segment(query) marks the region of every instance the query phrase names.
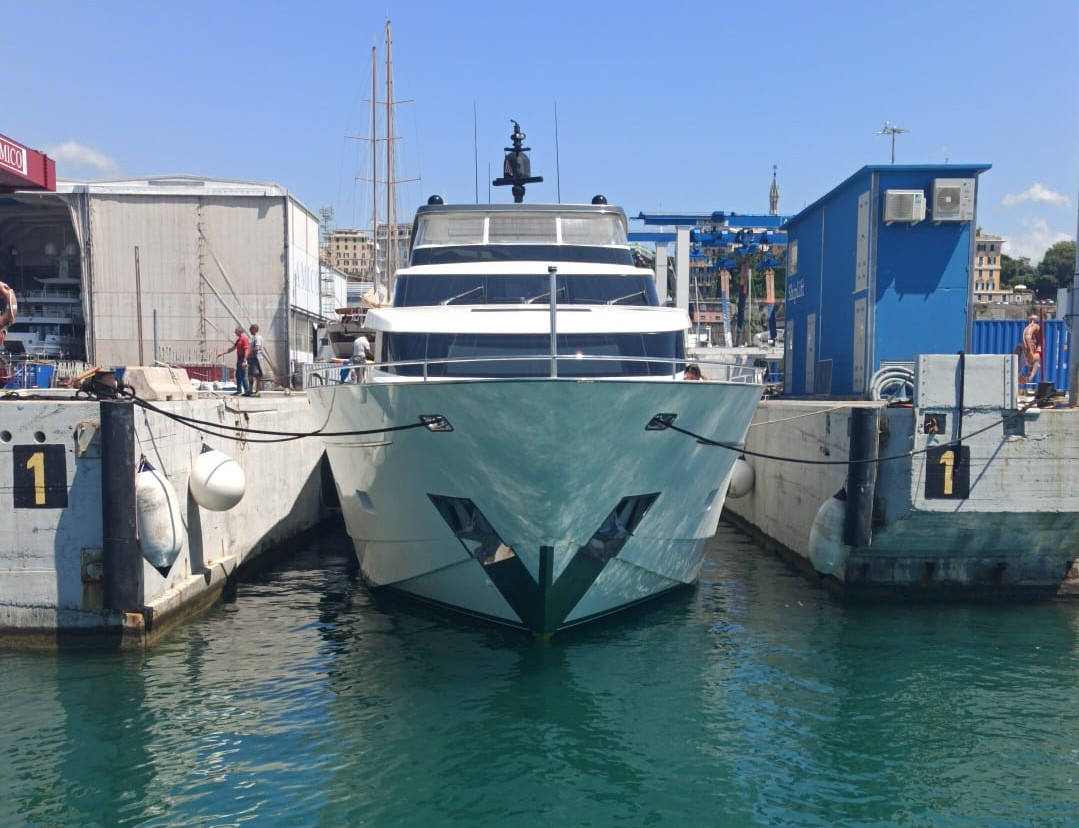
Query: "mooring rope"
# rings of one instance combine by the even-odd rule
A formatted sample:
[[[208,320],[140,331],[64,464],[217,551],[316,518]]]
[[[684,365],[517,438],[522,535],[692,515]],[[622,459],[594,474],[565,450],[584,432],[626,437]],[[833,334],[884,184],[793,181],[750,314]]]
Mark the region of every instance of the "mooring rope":
[[[683,428],[677,426],[672,423],[666,423],[666,429],[675,431],[695,439],[701,444],[723,448],[748,456],[784,462],[808,465],[845,465],[883,462],[911,458],[920,454],[925,454],[934,449],[953,448],[960,446],[962,441],[956,440],[898,454],[874,458],[847,460],[825,460],[785,457],[746,449],[744,443],[732,443],[724,441],[717,441]],[[1039,401],[1033,400],[1022,408],[1008,414],[988,425],[966,435],[967,439],[998,427],[1023,414]]]
[[[256,438],[247,438],[251,442],[278,442],[315,437],[369,436],[429,427],[422,421],[405,425],[389,426],[384,428],[328,432],[321,429],[305,432],[284,431],[254,428],[247,426],[233,426],[202,420],[162,409],[155,405],[132,394],[123,397],[131,399],[134,404],[165,417],[192,427],[214,429],[256,435],[271,435],[276,439],[268,440],[260,440]]]

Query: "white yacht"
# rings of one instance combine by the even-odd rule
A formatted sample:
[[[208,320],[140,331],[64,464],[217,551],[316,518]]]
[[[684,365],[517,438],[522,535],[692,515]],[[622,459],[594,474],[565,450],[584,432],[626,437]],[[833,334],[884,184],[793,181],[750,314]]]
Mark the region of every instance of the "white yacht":
[[[335,357],[348,359],[352,357],[354,341],[358,336],[370,334],[365,325],[366,314],[368,309],[366,306],[351,306],[336,309],[336,315],[325,323],[325,332]]]
[[[15,322],[10,326],[5,346],[9,353],[17,350],[29,357],[40,359],[81,359],[85,349],[84,335],[85,326],[80,295],[76,292],[66,292],[53,289],[46,289],[19,294],[20,312]]]
[[[753,367],[703,365],[705,382],[684,381],[686,312],[659,305],[652,272],[633,265],[624,212],[601,201],[588,205],[445,205],[436,197],[415,216],[409,265],[395,275],[392,307],[369,309],[365,325],[374,332],[375,361],[344,376],[339,368],[310,372],[307,393],[324,420],[324,441],[363,577],[371,587],[392,589],[448,608],[547,635],[696,581],[707,542],[716,530],[736,452],[700,442],[667,426],[672,424],[717,442],[741,444],[762,393],[761,372]]]

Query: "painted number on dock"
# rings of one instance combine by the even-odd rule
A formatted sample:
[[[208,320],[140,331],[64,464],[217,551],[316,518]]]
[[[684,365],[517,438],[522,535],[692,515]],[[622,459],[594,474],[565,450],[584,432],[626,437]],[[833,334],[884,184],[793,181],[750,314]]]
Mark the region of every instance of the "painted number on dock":
[[[969,447],[959,445],[930,448],[927,452],[927,461],[925,479],[925,499],[965,499],[969,497]]]
[[[68,504],[66,465],[66,448],[62,445],[14,445],[13,450],[13,491],[15,508],[65,508]]]

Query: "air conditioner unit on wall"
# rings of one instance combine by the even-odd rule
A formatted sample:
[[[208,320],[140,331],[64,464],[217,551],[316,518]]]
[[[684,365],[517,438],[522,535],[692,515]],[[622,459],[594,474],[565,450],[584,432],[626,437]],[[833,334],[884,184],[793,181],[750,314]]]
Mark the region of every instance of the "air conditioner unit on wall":
[[[926,212],[925,195],[923,190],[886,190],[884,196],[884,224],[889,225],[895,222],[899,222],[915,224],[925,219]]]
[[[932,220],[936,223],[947,221],[952,222],[972,221],[974,217],[975,180],[971,178],[960,179],[948,178],[934,179],[932,214]]]

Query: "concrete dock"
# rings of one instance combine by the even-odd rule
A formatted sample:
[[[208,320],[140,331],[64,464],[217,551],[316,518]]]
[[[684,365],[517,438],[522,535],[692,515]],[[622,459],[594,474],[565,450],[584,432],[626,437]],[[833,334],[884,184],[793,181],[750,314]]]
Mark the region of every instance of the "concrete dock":
[[[323,476],[321,442],[316,438],[263,442],[267,437],[237,432],[238,427],[294,433],[315,430],[306,396],[281,392],[248,398],[193,392],[153,402],[166,415],[138,406],[129,400],[77,399],[72,391],[52,391],[0,398],[0,642],[49,646],[74,641],[126,647],[146,646],[176,623],[214,601],[237,570],[271,548],[319,524],[330,512],[323,504],[323,485],[333,488],[331,479]],[[134,477],[141,457],[147,459],[171,484],[178,498],[184,544],[165,575],[145,559],[133,534],[135,504],[123,501],[133,489],[123,475]],[[225,512],[200,507],[190,490],[188,477],[205,445],[234,458],[246,483],[241,501]],[[103,449],[103,421],[130,421],[130,457],[107,456]],[[121,482],[119,504],[106,502],[111,479]],[[200,433],[195,425],[173,419],[175,415],[218,426]]]
[[[736,523],[790,556],[806,572],[815,572],[829,588],[849,598],[899,597],[904,599],[1079,596],[1079,410],[1039,404],[1017,394],[1014,356],[920,356],[916,370],[915,397],[909,405],[889,405],[882,401],[765,400],[758,409],[746,440],[746,462],[754,470],[748,491],[726,499],[725,513]],[[872,419],[870,455],[854,457],[855,418],[861,410]],[[851,513],[860,499],[865,524],[859,536],[851,536]],[[858,482],[850,473],[860,463],[873,472]]]

